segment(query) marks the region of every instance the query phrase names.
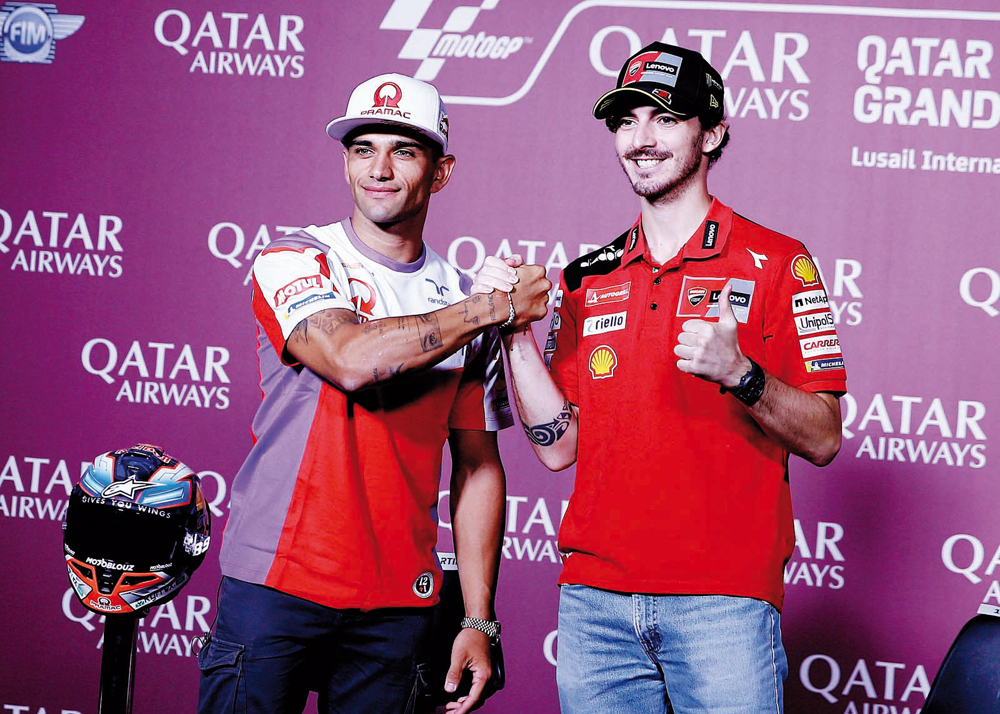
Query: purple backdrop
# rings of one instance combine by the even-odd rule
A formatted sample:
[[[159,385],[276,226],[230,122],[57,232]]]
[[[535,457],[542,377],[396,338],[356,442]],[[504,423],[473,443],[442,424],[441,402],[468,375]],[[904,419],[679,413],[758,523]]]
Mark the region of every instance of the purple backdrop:
[[[10,2],[0,5],[0,288],[8,346],[1,371],[0,494],[4,575],[0,576],[4,712],[95,712],[102,625],[71,596],[59,545],[68,490],[95,454],[141,441],[158,443],[204,476],[218,535],[227,515],[229,483],[249,447],[251,418],[259,399],[247,270],[260,247],[292,227],[341,219],[351,210],[338,147],[323,131],[359,80],[395,70],[434,81],[447,98],[457,167],[452,183],[433,200],[425,238],[461,269],[475,270],[485,255],[519,252],[549,268],[552,280],[569,260],[619,234],[637,215],[637,202],[617,167],[610,135],[589,113],[630,51],[658,38],[701,49],[723,73],[733,140],[709,181],[713,192],[746,216],[805,241],[823,270],[848,365],[850,394],[843,400],[845,443],[838,459],[821,471],[793,458],[791,467],[799,546],[786,571],[787,710],[794,714],[915,714],[954,635],[981,604],[1000,606],[1000,482],[988,440],[999,433],[1000,390],[995,374],[1000,288],[999,224],[1000,16],[991,0],[931,0],[928,10],[890,9],[860,0],[834,5],[676,1],[378,0],[373,2],[115,3],[62,0],[35,11]],[[498,612],[504,623],[509,685],[484,712],[555,713],[556,533],[574,474],[550,474],[537,464],[518,428],[500,437],[510,493]],[[198,675],[189,640],[212,622],[218,539],[206,564],[176,601],[153,611],[141,627],[135,712],[194,711]]]

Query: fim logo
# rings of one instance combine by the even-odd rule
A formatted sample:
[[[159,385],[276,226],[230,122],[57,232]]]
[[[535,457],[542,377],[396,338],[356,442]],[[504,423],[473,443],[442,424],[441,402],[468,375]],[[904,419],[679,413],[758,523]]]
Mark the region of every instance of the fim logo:
[[[380,24],[380,30],[409,31],[409,35],[397,58],[407,60],[417,60],[421,62],[413,77],[425,81],[431,81],[435,79],[448,58],[507,59],[532,38],[489,35],[481,31],[477,34],[467,34],[481,11],[495,9],[500,0],[482,0],[477,4],[455,7],[441,28],[423,28],[419,26],[434,0],[394,0]]]
[[[56,40],[64,39],[78,30],[84,22],[84,16],[76,15],[58,14],[55,4],[41,3],[5,2],[0,8],[0,61],[27,63],[50,64],[54,61]]]

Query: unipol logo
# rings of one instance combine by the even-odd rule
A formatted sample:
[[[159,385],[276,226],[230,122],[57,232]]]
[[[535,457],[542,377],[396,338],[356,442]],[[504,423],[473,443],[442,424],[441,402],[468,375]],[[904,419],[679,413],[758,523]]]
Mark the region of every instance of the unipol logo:
[[[481,11],[495,9],[500,0],[482,0],[479,4],[458,6],[454,9],[440,28],[420,27],[421,23],[435,0],[395,0],[380,23],[380,30],[396,30],[410,32],[397,57],[404,60],[418,60],[420,64],[413,76],[417,79],[431,81],[435,79],[446,61],[452,58],[475,59],[506,59],[520,50],[523,45],[532,41],[531,37],[491,35],[484,31],[476,33],[470,32]]]

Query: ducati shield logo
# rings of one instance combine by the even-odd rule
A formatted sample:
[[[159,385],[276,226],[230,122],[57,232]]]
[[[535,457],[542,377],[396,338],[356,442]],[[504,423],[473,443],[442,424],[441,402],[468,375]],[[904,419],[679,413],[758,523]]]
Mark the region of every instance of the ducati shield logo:
[[[707,288],[700,286],[693,286],[687,290],[687,299],[690,305],[694,307],[700,304],[708,294]]]

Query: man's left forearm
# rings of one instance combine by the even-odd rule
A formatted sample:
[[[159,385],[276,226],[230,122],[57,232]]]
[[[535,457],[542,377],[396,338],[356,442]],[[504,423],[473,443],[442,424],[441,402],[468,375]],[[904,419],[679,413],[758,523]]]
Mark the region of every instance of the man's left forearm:
[[[487,620],[495,619],[494,605],[504,522],[506,492],[505,476],[496,444],[496,434],[484,432],[457,432],[452,435],[453,469],[451,483],[451,513],[456,555],[467,616]]]

